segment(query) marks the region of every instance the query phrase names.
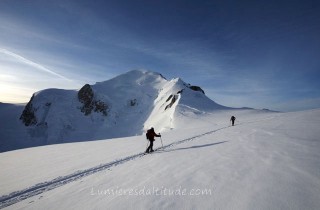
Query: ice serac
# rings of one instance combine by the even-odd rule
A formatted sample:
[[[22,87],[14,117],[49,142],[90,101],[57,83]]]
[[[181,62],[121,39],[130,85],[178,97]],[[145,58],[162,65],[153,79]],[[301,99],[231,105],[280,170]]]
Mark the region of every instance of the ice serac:
[[[158,132],[179,127],[179,120],[185,115],[189,113],[201,114],[211,110],[225,108],[217,104],[206,96],[204,91],[201,87],[188,84],[179,78],[168,80],[162,75],[155,72],[140,70],[133,70],[106,81],[96,83],[92,85],[86,84],[78,90],[49,89],[40,91],[34,94],[22,113],[20,118],[25,127],[29,140],[36,139],[40,145],[69,142],[95,140],[140,135],[147,129],[152,126],[156,127]]]

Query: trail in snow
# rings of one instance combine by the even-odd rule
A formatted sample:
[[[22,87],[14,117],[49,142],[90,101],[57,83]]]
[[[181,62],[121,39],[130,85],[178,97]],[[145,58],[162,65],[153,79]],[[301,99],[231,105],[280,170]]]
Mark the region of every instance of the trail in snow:
[[[0,197],[0,209],[14,204],[26,199],[42,193],[62,186],[82,178],[96,173],[116,166],[136,159],[136,158],[140,158],[146,154],[144,153],[139,153],[130,156],[97,166],[81,171],[76,172],[66,176],[58,177],[50,181],[37,184],[33,186],[20,191],[17,191]],[[182,140],[163,146],[163,150],[164,149],[173,147],[177,145],[185,143],[202,137],[230,127],[231,126],[226,126],[211,131]],[[158,147],[157,150],[161,149],[162,147]]]
[[[54,179],[50,181],[37,184],[33,186],[20,191],[13,192],[8,195],[0,196],[0,209],[14,204],[26,199],[42,193],[65,185],[71,182],[78,180],[82,178],[113,167],[117,166],[144,156],[146,154],[143,152],[136,154],[119,159],[84,170],[78,171],[74,173],[65,176],[61,176]],[[218,131],[226,129],[233,126],[227,125],[229,126],[224,126],[217,129],[213,130],[188,138],[178,141],[172,143],[155,149],[160,152],[162,148],[165,149],[171,148],[184,143],[189,142],[202,137],[208,135],[212,134]],[[269,120],[275,117],[268,117],[262,119],[245,122],[240,122],[235,126]],[[218,142],[217,144],[226,143],[224,142]],[[167,152],[173,151],[175,150],[167,150]]]

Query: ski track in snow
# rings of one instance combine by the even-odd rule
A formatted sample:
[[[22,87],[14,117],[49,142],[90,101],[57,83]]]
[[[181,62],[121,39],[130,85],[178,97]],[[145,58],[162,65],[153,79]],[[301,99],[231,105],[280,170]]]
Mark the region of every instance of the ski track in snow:
[[[78,180],[82,178],[113,167],[117,166],[144,156],[146,153],[139,153],[130,156],[119,159],[114,160],[114,161],[87,169],[86,170],[78,171],[69,175],[58,177],[50,181],[37,184],[33,186],[20,191],[13,192],[8,195],[0,196],[0,209],[4,208],[19,202],[26,199],[65,185],[71,182]],[[218,131],[231,127],[232,126],[225,126],[220,128],[198,135],[185,139],[163,146],[163,149],[174,147],[174,146],[188,142],[204,136],[209,135]],[[252,123],[271,119],[272,118],[267,118],[238,124],[238,125]],[[155,151],[162,149],[162,147],[158,147]]]

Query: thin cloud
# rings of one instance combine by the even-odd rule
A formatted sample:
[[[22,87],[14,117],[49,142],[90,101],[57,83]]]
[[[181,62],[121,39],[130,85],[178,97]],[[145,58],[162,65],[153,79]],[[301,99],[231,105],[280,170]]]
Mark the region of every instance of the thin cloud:
[[[55,72],[41,65],[23,57],[19,55],[9,51],[5,49],[0,48],[0,53],[2,53],[6,55],[10,56],[18,60],[18,61],[33,67],[41,71],[45,72],[63,79],[68,81],[72,81],[71,80],[67,78],[62,75]]]

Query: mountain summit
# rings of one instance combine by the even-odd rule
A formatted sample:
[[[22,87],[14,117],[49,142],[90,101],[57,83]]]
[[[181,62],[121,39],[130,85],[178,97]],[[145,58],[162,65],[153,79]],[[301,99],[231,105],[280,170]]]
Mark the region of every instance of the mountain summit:
[[[46,89],[38,92],[33,95],[21,114],[20,119],[30,142],[37,145],[43,145],[68,142],[103,139],[141,135],[144,131],[152,126],[161,132],[179,127],[179,122],[183,117],[183,113],[194,113],[199,114],[218,109],[222,109],[226,108],[214,102],[206,96],[204,90],[200,87],[191,85],[186,83],[179,78],[168,80],[160,74],[154,72],[138,70],[133,70],[104,82],[99,82],[93,85],[86,84],[79,90]]]

